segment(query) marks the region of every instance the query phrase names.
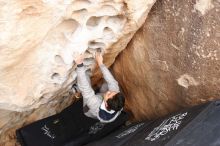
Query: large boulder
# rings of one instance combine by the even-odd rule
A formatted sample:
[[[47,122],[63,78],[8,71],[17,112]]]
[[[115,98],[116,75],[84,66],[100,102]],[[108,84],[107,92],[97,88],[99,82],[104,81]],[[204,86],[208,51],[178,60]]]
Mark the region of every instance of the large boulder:
[[[160,0],[155,3],[148,16],[143,26],[135,35],[124,51],[119,56],[116,60],[113,67],[116,77],[120,83],[126,97],[126,101],[127,108],[133,112],[135,119],[150,119],[158,117],[184,107],[193,105],[220,98],[220,18],[220,0]]]
[[[46,103],[59,93],[63,93],[70,89],[70,84],[75,80],[76,76],[74,69],[74,57],[78,54],[87,51],[85,64],[91,69],[94,63],[93,57],[94,53],[98,48],[104,51],[112,52],[110,48],[113,44],[122,40],[120,48],[114,48],[113,55],[109,62],[113,62],[115,56],[123,49],[134,33],[143,23],[149,11],[155,0],[146,1],[142,0],[138,2],[118,0],[114,1],[101,1],[77,0],[73,1],[69,0],[44,0],[40,1],[36,0],[31,1],[27,0],[21,1],[9,1],[1,2],[0,6],[1,10],[0,14],[1,18],[0,33],[0,52],[1,56],[0,61],[0,108],[17,111],[23,111],[38,107],[40,105]],[[128,38],[123,36],[128,34]]]
[[[15,129],[38,119],[48,116],[57,112],[72,102],[71,94],[71,86],[75,81],[76,77],[74,59],[79,53],[86,53],[86,59],[84,63],[87,67],[89,73],[94,67],[94,52],[99,49],[107,56],[112,56],[105,59],[105,63],[109,66],[114,62],[116,56],[123,50],[134,34],[141,26],[144,22],[152,6],[156,0],[141,0],[137,1],[127,0],[112,0],[110,1],[102,0],[11,0],[9,1],[0,1],[0,83],[0,145],[7,141],[12,141]]]

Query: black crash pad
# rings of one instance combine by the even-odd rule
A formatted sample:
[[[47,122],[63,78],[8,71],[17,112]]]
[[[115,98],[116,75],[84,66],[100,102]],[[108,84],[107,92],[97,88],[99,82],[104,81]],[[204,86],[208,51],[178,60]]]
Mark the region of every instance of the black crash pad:
[[[153,121],[148,121],[144,122],[140,122],[131,124],[128,126],[124,126],[117,130],[113,132],[107,136],[97,141],[90,143],[87,145],[85,146],[122,146],[124,144],[131,138],[136,134],[142,130],[142,129],[147,127]]]
[[[74,103],[70,106],[65,109],[60,113],[41,120],[37,121],[19,129],[16,131],[17,139],[22,146],[80,146],[88,143],[98,139],[108,134],[122,125],[127,121],[128,117],[128,113],[122,112],[121,114],[114,122],[107,124],[100,123],[99,121],[88,117],[83,114],[83,103],[81,98],[80,100]]]
[[[150,121],[135,124],[127,127],[120,128],[120,129],[101,139],[92,143],[90,143],[86,146],[165,146],[211,146],[215,146],[220,145],[220,101],[207,102],[208,103],[197,106],[191,107],[162,118],[149,122]]]

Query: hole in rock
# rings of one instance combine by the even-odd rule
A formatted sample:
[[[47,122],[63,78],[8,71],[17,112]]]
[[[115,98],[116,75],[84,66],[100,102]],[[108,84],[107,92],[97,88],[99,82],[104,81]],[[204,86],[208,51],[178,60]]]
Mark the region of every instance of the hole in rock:
[[[108,26],[115,30],[119,31],[120,30],[123,28],[126,21],[127,20],[123,17],[125,16],[119,15],[115,15],[117,16],[112,16],[108,17],[107,21],[106,21]]]
[[[108,34],[112,34],[113,32],[114,31],[110,28],[109,27],[105,27],[103,31],[103,33]]]
[[[86,53],[91,54],[95,54],[96,50],[97,49],[88,48],[86,51]]]
[[[88,47],[89,45],[89,48],[95,49],[100,48],[104,48],[105,46],[105,44],[101,42],[91,41],[90,40]]]
[[[88,48],[86,51],[86,53],[93,53],[97,50],[96,49]]]
[[[65,64],[63,59],[60,55],[56,55],[55,57],[55,61],[59,64]]]
[[[79,24],[76,20],[72,19],[67,19],[63,21],[57,26],[57,28],[58,30],[63,33],[69,33],[67,32],[71,33],[76,32],[74,31],[78,28]]]
[[[86,0],[77,0],[79,1],[75,1],[72,3],[73,7],[79,9],[77,10],[81,9],[85,9],[85,7],[87,7],[92,3],[90,1]]]
[[[105,27],[103,31],[103,39],[106,40],[110,40],[114,39],[115,35],[112,29],[108,27]]]
[[[86,24],[87,26],[91,26],[92,27],[97,26],[100,22],[102,17],[99,17],[93,16],[89,18]]]
[[[99,11],[100,12],[102,16],[107,15],[112,15],[110,16],[114,15],[117,15],[118,13],[118,12],[113,6],[109,5],[105,5],[101,7]]]
[[[73,19],[75,17],[80,17],[80,19],[84,19],[84,18],[88,13],[87,9],[84,8],[79,10],[73,11],[72,15]]]
[[[86,58],[95,58],[95,53],[97,52],[101,52],[104,50],[101,48],[88,48],[85,53]]]
[[[95,49],[88,48],[85,52],[85,58],[89,58],[94,57],[95,51]]]
[[[59,79],[60,78],[60,74],[58,73],[53,73],[51,77],[51,79]]]

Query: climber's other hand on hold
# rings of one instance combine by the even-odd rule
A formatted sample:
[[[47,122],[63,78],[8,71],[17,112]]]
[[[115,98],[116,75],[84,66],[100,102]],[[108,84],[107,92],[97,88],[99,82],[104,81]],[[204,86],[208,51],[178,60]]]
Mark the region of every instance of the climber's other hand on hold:
[[[75,60],[75,63],[78,65],[83,63],[84,59],[84,54],[81,54],[77,56]]]
[[[99,66],[103,64],[103,58],[101,52],[96,52],[96,60]]]

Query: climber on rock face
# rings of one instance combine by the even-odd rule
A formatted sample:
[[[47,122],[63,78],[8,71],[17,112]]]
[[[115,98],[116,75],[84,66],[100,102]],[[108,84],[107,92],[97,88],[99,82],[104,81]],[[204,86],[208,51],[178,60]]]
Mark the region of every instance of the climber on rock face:
[[[120,93],[118,83],[114,78],[108,69],[103,63],[103,58],[100,52],[96,52],[96,60],[106,82],[107,83],[104,83],[100,89],[100,93],[95,94],[94,90],[92,89],[90,79],[83,64],[84,56],[85,55],[79,55],[76,59],[75,61],[77,65],[77,70],[76,68],[77,76],[77,84],[79,89],[82,94],[83,98],[83,107],[84,113],[86,116],[100,120],[100,122],[107,123],[113,122],[120,114],[123,109],[124,104],[125,100],[122,94]]]

